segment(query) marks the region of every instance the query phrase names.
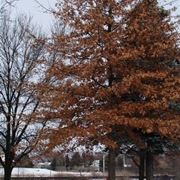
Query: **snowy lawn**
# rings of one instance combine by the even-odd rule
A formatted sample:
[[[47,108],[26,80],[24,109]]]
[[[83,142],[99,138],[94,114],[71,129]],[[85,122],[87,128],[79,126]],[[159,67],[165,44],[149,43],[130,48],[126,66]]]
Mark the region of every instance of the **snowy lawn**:
[[[66,176],[70,177],[77,176],[102,176],[103,174],[99,172],[96,173],[92,172],[74,172],[64,171],[60,172],[62,171],[57,172],[59,171],[54,171],[46,169],[36,168],[14,168],[12,172],[12,176],[15,177],[24,177],[22,176],[27,177],[27,176],[36,177],[45,177],[62,176]],[[4,174],[3,168],[0,168],[0,176],[2,177]]]
[[[42,177],[42,176],[46,177],[50,176],[54,176],[58,174],[58,172],[53,171],[45,169],[35,168],[14,168],[12,172],[12,176],[33,176],[31,177],[35,176]],[[3,176],[4,175],[4,171],[3,168],[0,168],[0,176]]]

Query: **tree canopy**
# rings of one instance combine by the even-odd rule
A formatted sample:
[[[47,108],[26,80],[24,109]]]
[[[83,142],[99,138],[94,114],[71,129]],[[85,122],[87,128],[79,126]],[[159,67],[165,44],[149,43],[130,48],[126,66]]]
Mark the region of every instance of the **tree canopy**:
[[[170,106],[171,102],[179,102],[179,66],[174,66],[174,62],[179,62],[179,34],[176,28],[176,23],[172,21],[169,12],[160,7],[156,1],[138,1],[132,0],[128,1],[104,0],[98,2],[83,0],[71,1],[67,0],[62,4],[57,2],[57,10],[56,15],[67,27],[67,33],[54,36],[54,44],[52,48],[60,54],[48,71],[47,76],[57,82],[50,85],[51,91],[51,96],[45,100],[51,108],[51,116],[54,118],[59,118],[68,124],[67,127],[74,127],[72,128],[67,128],[70,133],[75,129],[77,135],[93,136],[103,143],[114,146],[116,142],[108,135],[115,129],[115,135],[116,137],[124,131],[129,132],[130,129],[134,129],[139,130],[144,133],[156,133],[168,137],[179,139],[179,112],[171,109]]]

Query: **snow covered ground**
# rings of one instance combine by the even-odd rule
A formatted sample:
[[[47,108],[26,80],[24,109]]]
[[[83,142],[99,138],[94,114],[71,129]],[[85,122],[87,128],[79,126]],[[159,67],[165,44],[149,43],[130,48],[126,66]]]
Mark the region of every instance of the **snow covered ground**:
[[[46,169],[36,168],[14,168],[12,173],[12,177],[55,177],[53,176],[58,177],[90,177],[89,180],[107,180],[105,179],[107,178],[103,177],[103,173],[99,172],[81,172],[63,171],[54,171]],[[3,168],[0,168],[0,177],[3,177],[4,173]],[[97,177],[100,176],[103,178],[94,178]],[[138,180],[136,179],[130,179],[133,180]]]
[[[58,174],[57,172],[45,169],[35,168],[14,168],[12,172],[12,176],[38,176],[42,177],[45,176],[43,177],[47,176],[46,177],[50,176],[54,176]],[[4,171],[3,168],[0,168],[0,176],[3,176],[4,175]]]
[[[71,177],[76,176],[92,176],[96,175],[94,176],[102,175],[102,173],[85,172],[68,172],[70,171],[62,172],[64,171],[60,172],[59,170],[59,172],[46,169],[36,168],[14,168],[12,172],[12,176],[15,177],[25,177],[29,176],[34,177],[45,177],[62,176],[67,176]],[[0,176],[2,177],[4,174],[3,168],[0,168]]]

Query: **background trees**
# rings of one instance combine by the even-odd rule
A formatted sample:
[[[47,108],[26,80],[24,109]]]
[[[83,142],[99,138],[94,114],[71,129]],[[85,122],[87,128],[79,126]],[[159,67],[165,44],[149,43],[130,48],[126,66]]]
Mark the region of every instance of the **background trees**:
[[[0,26],[0,111],[0,149],[3,153],[4,157],[0,156],[0,162],[4,168],[5,174],[4,179],[9,180],[11,176],[11,172],[13,168],[20,160],[34,149],[40,139],[46,123],[43,121],[39,122],[35,118],[34,114],[36,111],[40,100],[36,98],[37,88],[36,90],[35,85],[39,80],[39,73],[42,68],[39,62],[42,60],[44,49],[44,42],[42,35],[35,32],[27,17],[23,16],[12,21],[5,13],[0,21],[1,25]]]

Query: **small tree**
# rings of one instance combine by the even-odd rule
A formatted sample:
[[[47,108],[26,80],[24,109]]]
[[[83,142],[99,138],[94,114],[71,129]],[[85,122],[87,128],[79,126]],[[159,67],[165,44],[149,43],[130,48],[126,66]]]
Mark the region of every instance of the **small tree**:
[[[23,167],[32,168],[34,165],[32,161],[27,154],[26,156],[25,156],[22,158],[21,159],[16,165],[18,167]]]
[[[57,163],[57,159],[55,158],[53,158],[51,162],[51,168],[52,170],[56,170]]]
[[[70,166],[72,167],[77,166],[81,166],[82,160],[80,155],[79,152],[75,152],[72,156],[71,160],[70,161]]]
[[[68,154],[66,154],[65,157],[65,163],[66,169],[68,172],[70,165],[70,160]]]
[[[26,17],[16,18],[13,22],[5,13],[0,22],[0,108],[1,112],[0,119],[0,149],[3,153],[3,157],[0,157],[0,162],[4,169],[4,180],[11,180],[11,173],[13,168],[20,160],[34,149],[41,137],[45,126],[45,121],[38,122],[35,118],[35,113],[39,104],[39,101],[36,97],[37,90],[34,85],[39,80],[38,73],[40,65],[39,63],[42,57],[44,44],[43,36],[36,34],[30,24],[30,20]]]

